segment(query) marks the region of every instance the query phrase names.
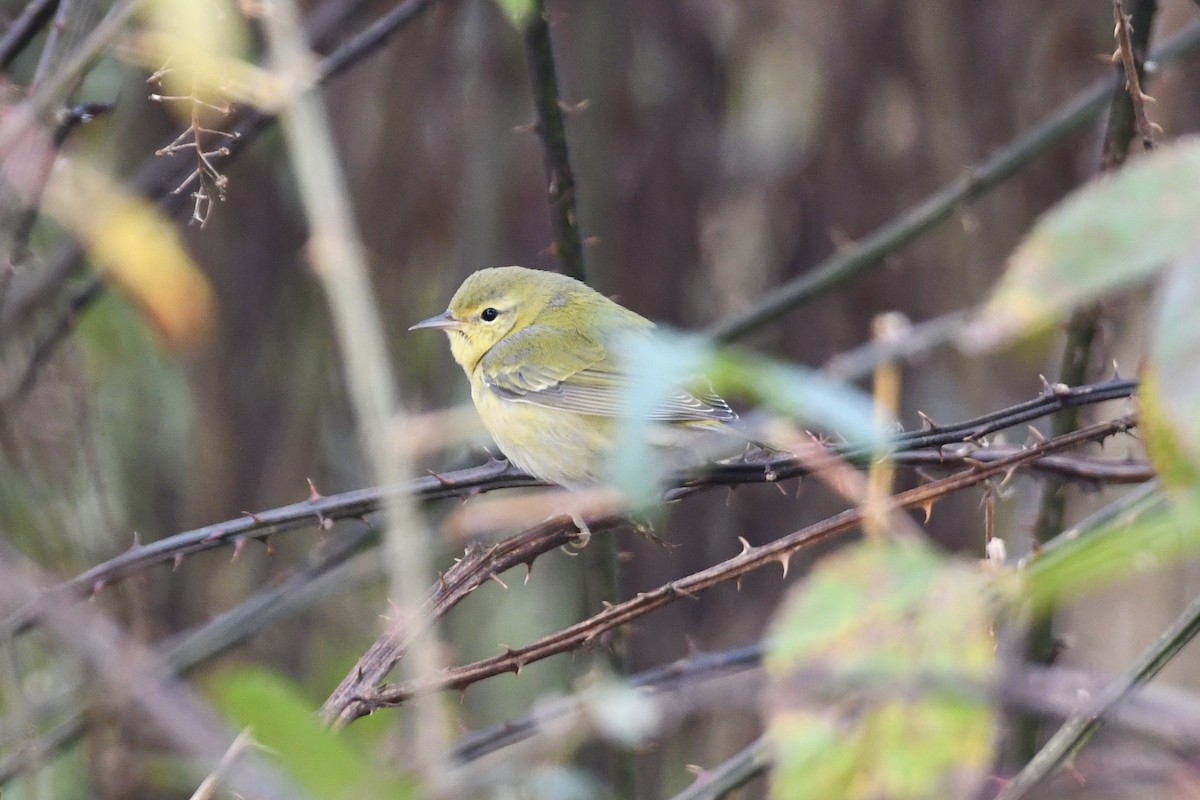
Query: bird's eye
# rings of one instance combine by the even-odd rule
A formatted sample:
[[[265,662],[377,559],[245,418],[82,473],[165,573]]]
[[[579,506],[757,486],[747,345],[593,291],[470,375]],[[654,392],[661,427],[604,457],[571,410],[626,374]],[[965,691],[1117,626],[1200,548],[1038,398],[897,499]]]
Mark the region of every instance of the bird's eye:
[[[498,310],[492,307],[488,307],[481,312],[480,317],[484,322],[493,322],[499,315]]]

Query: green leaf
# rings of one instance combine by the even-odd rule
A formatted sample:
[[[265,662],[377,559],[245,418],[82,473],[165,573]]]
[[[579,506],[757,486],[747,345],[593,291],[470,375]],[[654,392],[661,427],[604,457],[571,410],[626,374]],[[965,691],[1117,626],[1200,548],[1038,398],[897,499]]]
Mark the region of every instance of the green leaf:
[[[419,797],[415,785],[378,771],[367,753],[359,749],[349,737],[335,735],[321,726],[311,706],[291,684],[276,674],[263,669],[247,668],[228,673],[219,680],[216,691],[218,705],[236,725],[250,728],[253,737],[311,797],[321,800],[347,800],[364,797],[399,799]]]
[[[774,621],[766,660],[769,682],[768,732],[774,745],[777,766],[772,783],[772,798],[832,797],[860,800],[974,796],[991,760],[993,715],[985,689],[994,674],[994,656],[988,583],[976,567],[937,555],[923,544],[867,542],[822,561],[807,580],[790,595]]]
[[[1009,343],[1013,338],[1045,328],[1074,308],[1091,303],[1117,289],[1153,276],[1161,267],[1193,254],[1200,241],[1200,138],[1189,136],[1139,159],[1113,175],[1100,178],[1079,189],[1043,216],[1011,257],[1005,274],[980,315],[964,334],[964,342],[973,349],[985,349]]]
[[[536,8],[535,0],[494,0],[512,25],[519,31],[523,30]]]
[[[1176,263],[1166,273],[1157,293],[1156,312],[1151,328],[1150,365],[1143,383],[1147,401],[1142,413],[1143,421],[1149,428],[1147,443],[1151,456],[1168,486],[1195,489],[1200,471],[1200,318],[1196,312],[1200,307],[1200,266],[1193,253],[1190,259]]]
[[[652,442],[662,440],[650,415],[663,398],[683,386],[705,392],[710,386],[722,395],[744,397],[808,427],[829,432],[867,449],[882,450],[886,445],[889,426],[882,430],[875,425],[872,399],[850,385],[836,382],[814,371],[714,346],[708,339],[658,329],[653,337],[636,336],[620,344],[630,377],[622,402],[628,416],[621,421],[610,469],[612,484],[623,491],[637,509],[646,509],[657,500],[660,482],[667,467]],[[740,454],[746,441],[729,436],[713,436],[693,448],[715,458]]]
[[[1195,551],[1200,545],[1200,496],[1194,491],[1173,497],[1172,504],[1132,521],[1115,522],[1040,555],[1029,564],[1024,573],[1024,595],[1035,612],[1041,612],[1058,603],[1060,599],[1079,595],[1122,579],[1151,570],[1157,570],[1184,555]]]

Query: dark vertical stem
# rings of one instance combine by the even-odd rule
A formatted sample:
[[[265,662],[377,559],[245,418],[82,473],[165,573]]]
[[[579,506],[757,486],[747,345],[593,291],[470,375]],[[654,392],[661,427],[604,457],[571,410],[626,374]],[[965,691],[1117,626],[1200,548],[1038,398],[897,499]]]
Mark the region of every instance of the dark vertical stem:
[[[543,0],[535,0],[523,32],[537,117],[536,129],[544,147],[544,159],[555,251],[565,274],[580,280],[587,280],[577,216],[575,181],[570,160],[551,38]]]
[[[1098,308],[1076,310],[1069,321],[1057,381],[1071,386],[1087,383],[1089,364],[1092,360],[1099,316]],[[1127,87],[1130,82],[1122,81],[1114,89],[1099,167],[1100,172],[1112,170],[1124,163],[1137,130],[1134,104]],[[1049,479],[1043,485],[1042,501],[1034,529],[1034,538],[1038,544],[1046,543],[1065,528],[1066,504],[1065,485],[1061,480]],[[1128,12],[1132,29],[1131,39],[1139,80],[1131,82],[1136,88],[1144,76],[1144,60],[1148,47],[1150,32],[1158,0],[1131,0]],[[1052,664],[1058,651],[1053,630],[1053,606],[1032,624],[1026,640],[1026,659],[1032,663]],[[1018,764],[1025,764],[1037,754],[1043,734],[1041,721],[1036,715],[1024,714],[1017,721],[1014,734],[1013,760]],[[1079,409],[1071,408],[1058,413],[1051,421],[1051,436],[1060,436],[1075,429],[1079,422]]]
[[[537,118],[536,130],[543,144],[544,162],[555,252],[565,274],[586,282],[586,271],[577,214],[575,178],[571,165],[550,30],[544,0],[533,0],[523,33]],[[615,535],[594,540],[583,552],[585,614],[593,614],[604,603],[620,602],[620,578],[618,543]],[[632,754],[613,753],[609,760],[611,783],[616,796],[633,798],[637,797],[636,760]],[[609,642],[608,668],[620,675],[628,673],[623,638],[615,634]]]

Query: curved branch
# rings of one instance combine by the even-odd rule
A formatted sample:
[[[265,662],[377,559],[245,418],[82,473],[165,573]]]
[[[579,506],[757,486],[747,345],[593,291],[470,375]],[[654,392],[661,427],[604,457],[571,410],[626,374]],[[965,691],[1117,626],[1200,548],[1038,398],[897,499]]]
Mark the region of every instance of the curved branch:
[[[462,690],[479,681],[508,672],[518,673],[526,665],[560,653],[568,652],[593,641],[603,633],[684,597],[691,598],[708,589],[774,563],[785,566],[795,552],[857,527],[862,519],[861,509],[850,509],[761,546],[753,547],[743,542],[743,551],[735,557],[606,609],[590,618],[521,648],[509,650],[504,654],[448,670],[421,680],[383,686],[359,698],[362,708],[373,708],[403,703],[419,692],[453,689]],[[892,500],[896,507],[907,509],[926,507],[949,494],[1010,472],[1047,455],[1106,438],[1135,427],[1135,419],[1132,415],[1088,427],[1025,449],[1005,459],[979,466],[895,495]]]

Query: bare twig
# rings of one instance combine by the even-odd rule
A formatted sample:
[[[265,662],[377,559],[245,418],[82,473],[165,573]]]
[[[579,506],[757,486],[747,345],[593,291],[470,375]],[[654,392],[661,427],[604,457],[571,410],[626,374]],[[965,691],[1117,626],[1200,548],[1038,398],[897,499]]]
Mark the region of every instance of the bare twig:
[[[603,633],[681,598],[691,598],[712,587],[774,563],[786,565],[795,552],[861,525],[862,513],[859,509],[850,509],[761,546],[753,547],[743,541],[743,550],[739,555],[706,569],[648,592],[640,593],[633,599],[607,608],[599,614],[531,644],[476,663],[447,670],[432,679],[383,686],[377,691],[361,698],[368,707],[398,704],[420,693],[451,688],[461,690],[484,679],[508,672],[518,672],[525,666],[553,655],[573,650],[594,640]],[[1006,473],[1046,455],[1105,438],[1133,427],[1135,422],[1131,415],[1036,444],[1010,457],[988,465],[981,465],[941,480],[932,482],[896,495],[892,500],[898,508],[924,508],[952,493]]]
[[[697,684],[757,670],[761,663],[762,647],[756,644],[727,651],[694,655],[629,677],[628,684],[631,688],[645,691],[649,697],[670,698],[682,695]],[[533,737],[547,723],[578,708],[580,702],[574,697],[568,697],[554,703],[541,705],[531,713],[489,728],[467,734],[453,746],[452,755],[457,762],[471,762]],[[550,726],[557,730],[559,725]]]

